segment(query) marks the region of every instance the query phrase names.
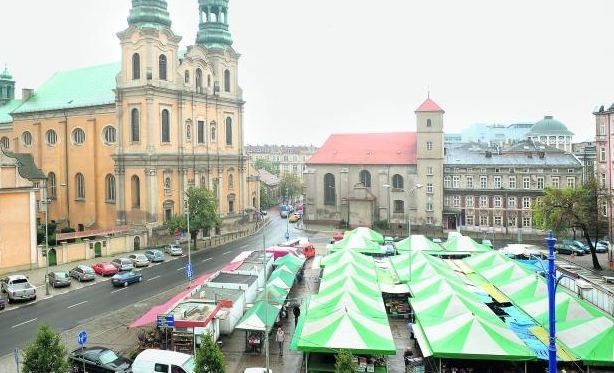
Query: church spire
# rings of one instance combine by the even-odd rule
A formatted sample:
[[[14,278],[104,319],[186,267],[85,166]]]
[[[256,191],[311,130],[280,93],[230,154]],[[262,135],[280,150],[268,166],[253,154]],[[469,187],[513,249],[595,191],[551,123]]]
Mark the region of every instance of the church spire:
[[[231,46],[233,42],[231,35],[228,29],[228,0],[198,0],[199,4],[199,18],[200,20],[196,43],[208,47],[219,47],[223,48],[227,46]]]
[[[12,100],[14,100],[15,88],[15,81],[12,76],[9,72],[6,64],[2,73],[0,73],[0,107]]]
[[[132,26],[133,25],[138,27],[147,26],[158,28],[163,27],[171,27],[171,21],[169,13],[167,9],[167,4],[166,0],[132,0],[132,7],[128,19],[128,24]]]

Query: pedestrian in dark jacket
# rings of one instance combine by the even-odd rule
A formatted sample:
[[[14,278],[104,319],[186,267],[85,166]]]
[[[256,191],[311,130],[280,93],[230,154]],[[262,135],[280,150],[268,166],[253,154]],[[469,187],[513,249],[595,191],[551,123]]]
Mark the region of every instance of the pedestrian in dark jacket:
[[[300,307],[297,305],[295,305],[293,309],[293,313],[295,318],[295,328],[298,322],[298,319],[300,315],[301,311],[300,312]]]

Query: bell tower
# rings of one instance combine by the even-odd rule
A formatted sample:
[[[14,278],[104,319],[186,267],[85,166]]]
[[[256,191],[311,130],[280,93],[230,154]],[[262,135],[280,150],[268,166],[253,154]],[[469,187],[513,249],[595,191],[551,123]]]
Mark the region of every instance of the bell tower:
[[[0,73],[0,107],[11,101],[15,99],[15,82],[12,76],[7,69],[6,65],[2,73]]]
[[[224,48],[232,45],[233,41],[229,31],[228,14],[228,0],[199,0],[199,29],[197,36],[196,43],[204,46],[208,48],[215,47]]]

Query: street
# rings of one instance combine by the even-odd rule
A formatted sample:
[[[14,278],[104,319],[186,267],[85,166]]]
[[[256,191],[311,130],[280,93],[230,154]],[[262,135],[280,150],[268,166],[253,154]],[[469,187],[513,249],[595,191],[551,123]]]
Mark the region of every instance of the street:
[[[184,269],[187,262],[187,255],[177,260],[162,263],[142,270],[144,282],[131,285],[125,288],[115,288],[107,281],[30,304],[24,304],[18,308],[0,313],[0,328],[3,332],[0,341],[0,356],[10,353],[16,347],[21,348],[32,340],[40,325],[46,324],[61,332],[93,319],[108,312],[117,310],[136,303],[186,282]],[[262,249],[262,232],[218,247],[192,252],[192,261],[195,278],[203,274],[216,271],[228,262],[241,251],[258,249]],[[266,239],[266,245],[270,246],[284,240],[283,236],[286,230],[286,220],[271,215],[271,223],[263,229]],[[302,236],[302,232],[294,229],[294,225],[290,225],[291,237]]]

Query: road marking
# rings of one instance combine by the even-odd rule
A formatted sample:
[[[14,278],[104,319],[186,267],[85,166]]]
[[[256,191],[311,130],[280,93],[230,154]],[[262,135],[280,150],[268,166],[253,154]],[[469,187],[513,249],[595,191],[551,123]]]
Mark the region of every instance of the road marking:
[[[223,255],[227,255],[231,253],[231,251],[226,251],[228,252],[223,253]]]
[[[30,320],[29,320],[15,325],[10,328],[15,328],[26,324],[37,320],[37,318],[35,318]]]
[[[160,275],[153,277],[147,280],[147,281],[151,281],[161,277]]]
[[[68,309],[84,304],[88,302],[89,301],[85,301],[75,304],[72,305],[67,307],[67,309]]]
[[[178,271],[179,271],[183,270],[185,267],[181,267],[179,268],[175,269]]]
[[[111,290],[111,294],[121,291],[128,289],[126,288],[128,287],[123,287],[123,288],[112,291]]]
[[[203,260],[202,261],[202,262],[206,262],[210,260],[212,260],[212,258],[208,258]]]

